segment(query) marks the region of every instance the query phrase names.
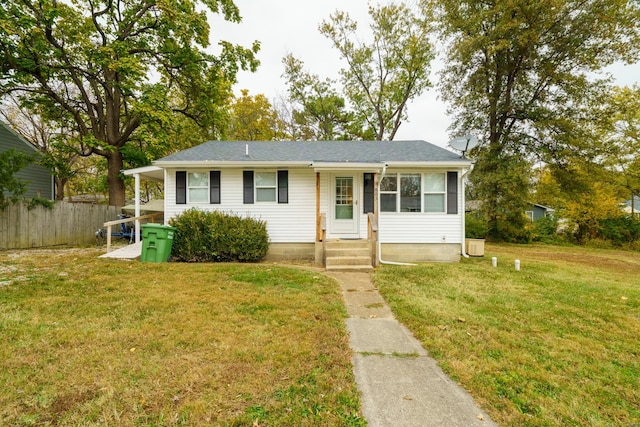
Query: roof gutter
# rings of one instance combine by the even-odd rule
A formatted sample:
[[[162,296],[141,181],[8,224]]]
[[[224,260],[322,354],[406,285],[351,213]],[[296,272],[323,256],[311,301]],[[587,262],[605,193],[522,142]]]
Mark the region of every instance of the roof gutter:
[[[171,161],[170,162],[160,161],[153,162],[153,165],[163,168],[212,168],[210,167],[221,168],[257,167],[267,167],[271,168],[278,167],[309,167],[311,162],[305,161],[290,161],[286,162],[278,161],[213,161]]]
[[[306,161],[276,161],[254,160],[244,160],[224,161],[216,160],[186,161],[157,161],[153,162],[153,166],[163,168],[181,168],[185,167],[194,168],[208,168],[212,167],[221,168],[258,167],[300,167],[298,168],[310,167],[317,171],[342,169],[343,170],[379,170],[381,162],[390,168],[421,168],[426,167],[449,168],[462,168],[469,167],[471,162],[467,160],[451,161],[429,161],[419,162],[411,161],[373,162],[323,161],[312,160]]]

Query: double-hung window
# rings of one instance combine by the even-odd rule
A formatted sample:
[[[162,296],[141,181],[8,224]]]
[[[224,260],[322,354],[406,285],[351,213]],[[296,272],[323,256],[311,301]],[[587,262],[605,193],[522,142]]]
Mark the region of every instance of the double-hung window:
[[[445,173],[424,173],[423,178],[424,212],[432,212],[441,213],[445,212],[445,198],[446,194]]]
[[[220,192],[221,188],[221,171],[210,170],[212,171],[204,171],[198,172],[176,171],[175,178],[176,204],[200,203],[221,204]]]
[[[421,212],[420,189],[421,174],[400,174],[400,212]]]
[[[396,212],[397,208],[397,195],[398,191],[397,180],[397,174],[386,174],[382,179],[380,183],[380,196],[381,212]]]
[[[243,204],[252,204],[255,202],[276,202],[279,204],[288,204],[288,170],[268,171],[261,171],[245,170],[242,175],[243,177]]]
[[[256,202],[276,202],[276,197],[277,185],[276,172],[255,172],[255,186]]]
[[[187,172],[187,185],[188,203],[209,203],[209,172]]]

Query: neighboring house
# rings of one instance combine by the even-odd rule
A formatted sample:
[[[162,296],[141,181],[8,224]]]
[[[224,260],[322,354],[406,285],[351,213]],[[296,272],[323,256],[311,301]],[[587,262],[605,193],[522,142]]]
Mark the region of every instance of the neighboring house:
[[[551,208],[538,204],[531,203],[529,209],[525,213],[529,219],[533,222],[548,216],[553,216],[555,210]]]
[[[14,177],[25,183],[25,192],[24,197],[40,197],[51,200],[54,199],[54,182],[53,177],[48,169],[38,164],[31,164],[16,173]],[[0,153],[13,149],[18,152],[23,152],[29,155],[40,156],[40,152],[31,144],[24,139],[14,131],[5,123],[0,121]]]
[[[325,244],[338,240],[359,240],[369,243],[373,254],[377,253],[381,261],[456,261],[464,251],[464,198],[463,177],[471,166],[471,161],[447,150],[424,141],[389,141],[221,142],[212,141],[155,161],[152,166],[124,171],[128,175],[134,175],[139,188],[140,178],[163,179],[165,192],[165,222],[190,208],[225,211],[266,220],[270,240],[269,258],[315,258],[318,264],[323,264],[327,256]]]
[[[548,216],[554,216],[555,210],[551,208],[538,204],[532,203],[528,203],[528,207],[524,214],[533,222]],[[470,200],[466,202],[466,212],[473,212],[477,211],[481,208],[482,202],[478,200]]]

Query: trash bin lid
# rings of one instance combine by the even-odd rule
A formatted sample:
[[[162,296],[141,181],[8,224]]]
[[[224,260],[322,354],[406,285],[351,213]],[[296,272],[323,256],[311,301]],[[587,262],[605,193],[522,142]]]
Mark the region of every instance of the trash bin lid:
[[[147,223],[142,225],[142,228],[155,228],[162,229],[171,230],[175,231],[175,227],[163,225],[164,224],[151,223]]]

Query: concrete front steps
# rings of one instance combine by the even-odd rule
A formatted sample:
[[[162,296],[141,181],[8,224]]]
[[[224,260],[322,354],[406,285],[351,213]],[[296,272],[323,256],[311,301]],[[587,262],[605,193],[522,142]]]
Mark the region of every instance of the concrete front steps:
[[[368,272],[373,270],[371,248],[371,243],[366,240],[330,240],[325,242],[325,266],[327,271],[339,271],[362,272]]]

